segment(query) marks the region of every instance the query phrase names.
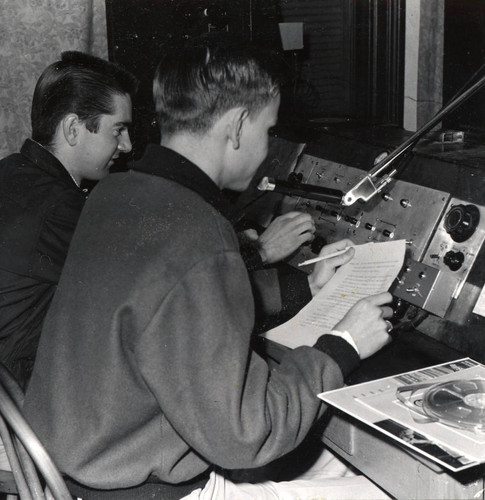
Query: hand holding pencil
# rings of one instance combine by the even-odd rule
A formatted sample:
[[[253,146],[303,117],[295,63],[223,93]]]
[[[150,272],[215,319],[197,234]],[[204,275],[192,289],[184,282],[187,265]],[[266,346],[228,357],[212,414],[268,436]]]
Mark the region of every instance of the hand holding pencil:
[[[313,296],[328,282],[335,273],[337,268],[348,262],[353,258],[355,251],[353,248],[355,244],[349,239],[344,239],[325,246],[320,252],[319,256],[311,260],[316,263],[313,271],[308,278],[311,291]],[[310,263],[308,260],[306,263]]]

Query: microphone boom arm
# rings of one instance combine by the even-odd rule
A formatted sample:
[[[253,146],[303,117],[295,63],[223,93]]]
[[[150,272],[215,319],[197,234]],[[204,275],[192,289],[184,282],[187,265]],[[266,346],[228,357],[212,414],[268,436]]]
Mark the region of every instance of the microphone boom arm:
[[[478,90],[485,84],[485,75],[483,77],[460,95],[445,106],[429,121],[392,152],[370,170],[369,173],[344,195],[341,201],[342,205],[349,206],[353,204],[358,200],[367,201],[382,190],[392,179],[398,169],[393,169],[382,177],[377,177],[381,174],[385,173],[397,159],[413,148],[421,138],[425,134],[444,118],[444,116],[456,108]]]

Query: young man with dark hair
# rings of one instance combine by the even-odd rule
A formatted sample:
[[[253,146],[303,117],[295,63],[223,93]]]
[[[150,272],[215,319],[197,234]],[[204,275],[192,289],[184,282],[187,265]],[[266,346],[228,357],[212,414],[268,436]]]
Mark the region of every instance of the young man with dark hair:
[[[73,232],[88,193],[80,186],[84,180],[96,181],[106,176],[115,159],[121,154],[132,150],[128,130],[132,113],[132,96],[136,90],[136,78],[120,67],[107,61],[80,52],[64,52],[60,60],[50,65],[40,76],[34,92],[31,111],[32,139],[27,139],[19,152],[3,159],[0,163],[0,361],[9,367],[20,382],[25,385],[31,372],[43,320],[57,284]]]
[[[342,385],[345,376],[359,364],[359,359],[369,356],[389,341],[385,319],[392,314],[388,292],[360,301],[331,332],[323,332],[315,346],[293,349],[274,370],[250,347],[254,324],[254,296],[232,224],[225,217],[224,189],[244,190],[267,153],[268,131],[276,122],[279,103],[278,85],[255,54],[209,37],[189,40],[164,54],[154,79],[154,96],[162,134],[161,145],[150,145],[132,171],[111,175],[100,183],[87,202],[76,231],[54,301],[46,319],[33,376],[26,395],[24,413],[62,471],[86,486],[108,489],[129,488],[148,481],[158,481],[173,494],[219,500],[279,498],[284,484],[250,485],[245,490],[227,479],[224,469],[251,469],[265,465],[297,448],[325,409],[316,394]],[[315,294],[341,265],[352,258],[353,249],[343,255],[320,262],[308,282]],[[362,477],[345,490],[349,498],[387,498],[383,493]],[[278,282],[263,280],[267,299],[279,295]],[[348,239],[321,250],[328,253],[347,246]],[[325,496],[322,476],[310,484]],[[193,489],[203,479],[204,489]],[[269,309],[277,304],[263,301]]]

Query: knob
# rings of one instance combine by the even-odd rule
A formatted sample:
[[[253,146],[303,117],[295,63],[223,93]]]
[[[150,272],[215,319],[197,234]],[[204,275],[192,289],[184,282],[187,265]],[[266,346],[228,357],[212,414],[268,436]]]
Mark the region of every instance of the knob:
[[[366,229],[371,231],[375,231],[376,229],[376,228],[373,224],[369,223],[366,223],[365,226]]]
[[[399,298],[393,297],[393,302],[392,306],[393,312],[393,318],[397,320],[399,320],[403,318],[406,312],[409,304]]]
[[[348,222],[353,225],[357,225],[358,221],[359,223],[358,219],[357,219],[353,217],[348,216],[344,219]]]
[[[468,239],[475,231],[480,219],[480,213],[477,207],[473,205],[465,205],[461,204],[453,206],[445,216],[444,227],[453,240],[457,242],[462,242]]]
[[[214,3],[208,7],[203,9],[202,13],[204,18],[207,18],[212,25],[218,29],[223,28],[226,26],[229,20],[228,14],[225,8]]]
[[[456,252],[452,251],[448,251],[445,255],[443,260],[444,264],[448,266],[449,267],[451,271],[456,271],[461,268],[462,265],[464,261],[464,255],[461,251]]]
[[[387,230],[383,230],[383,235],[391,239],[394,238],[394,232],[392,232],[386,229]]]

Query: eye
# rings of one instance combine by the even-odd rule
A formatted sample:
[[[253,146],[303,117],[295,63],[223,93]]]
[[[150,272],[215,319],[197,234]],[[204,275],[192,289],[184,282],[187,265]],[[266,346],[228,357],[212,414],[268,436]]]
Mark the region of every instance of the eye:
[[[126,132],[128,132],[128,127],[126,126],[122,126],[115,129],[114,129],[113,133],[115,137],[119,137],[120,136]]]

